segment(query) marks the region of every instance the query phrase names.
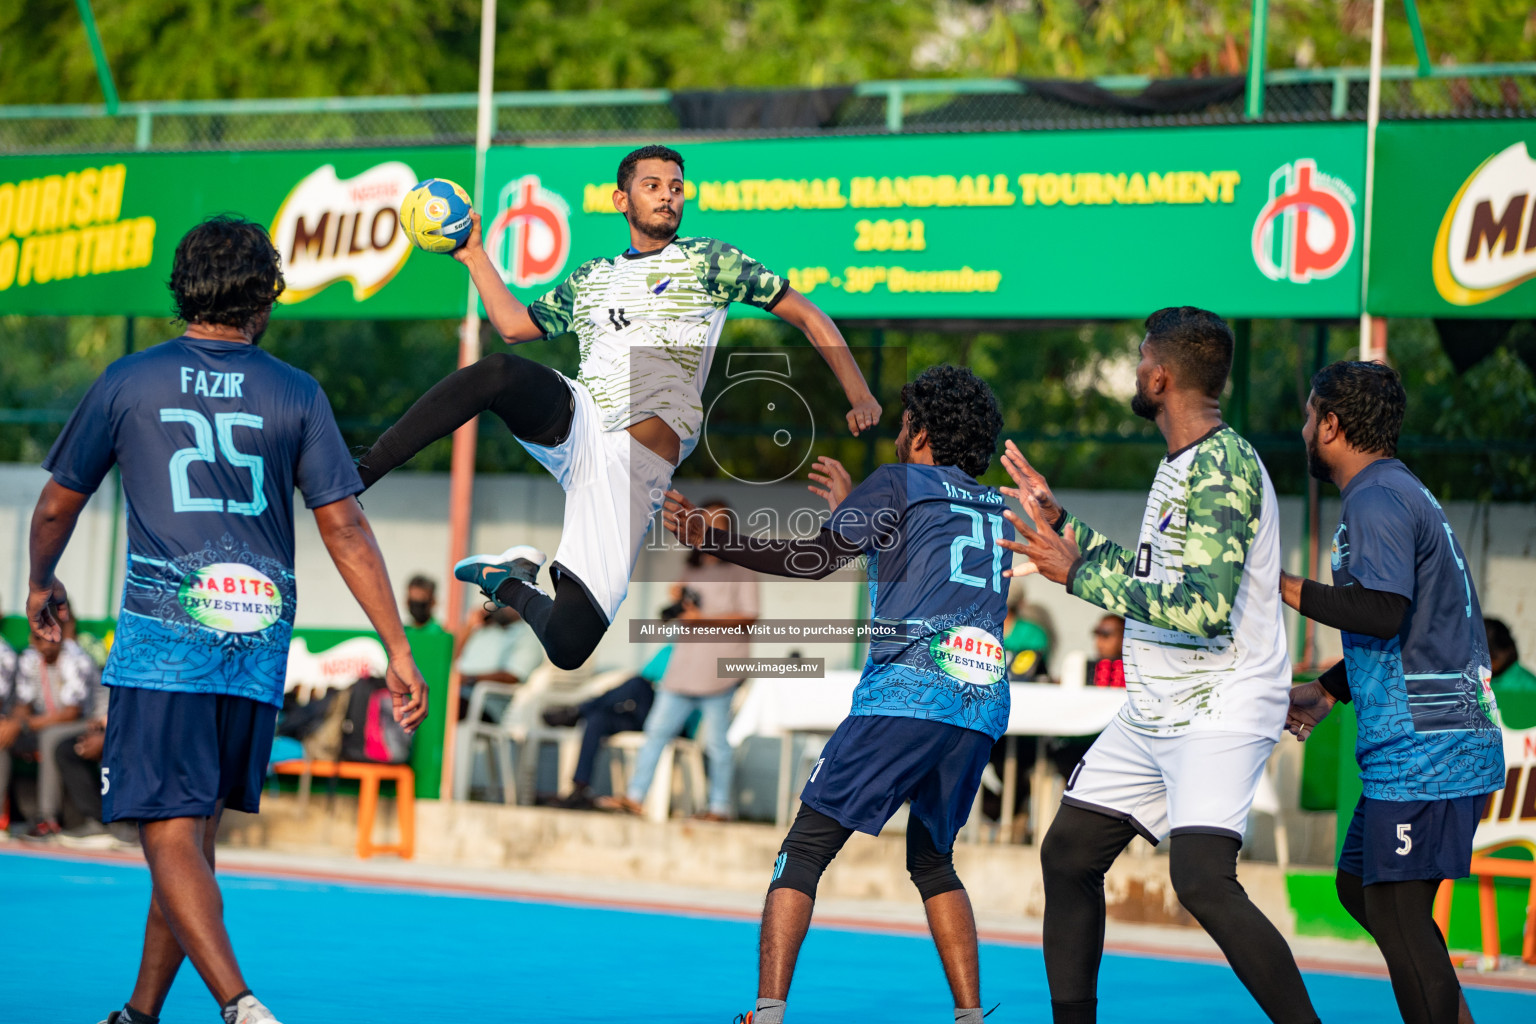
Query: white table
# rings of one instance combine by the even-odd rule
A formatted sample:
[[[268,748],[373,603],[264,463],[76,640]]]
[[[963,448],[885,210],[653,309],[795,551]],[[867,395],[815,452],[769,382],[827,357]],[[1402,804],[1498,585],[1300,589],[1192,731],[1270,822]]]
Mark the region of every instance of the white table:
[[[727,735],[732,745],[740,745],[747,737],[756,735],[780,738],[781,748],[776,811],[780,826],[788,823],[791,799],[791,754],[794,738],[800,734],[831,734],[847,716],[860,673],[853,670],[833,670],[820,679],[759,679],[752,681]],[[1001,834],[1010,834],[1017,783],[1016,736],[1058,737],[1090,735],[1102,731],[1117,714],[1125,699],[1124,689],[1013,682],[1002,800]],[[1036,759],[1036,805],[1044,800],[1045,763],[1043,748]],[[1036,823],[1043,821],[1042,808],[1036,807]]]

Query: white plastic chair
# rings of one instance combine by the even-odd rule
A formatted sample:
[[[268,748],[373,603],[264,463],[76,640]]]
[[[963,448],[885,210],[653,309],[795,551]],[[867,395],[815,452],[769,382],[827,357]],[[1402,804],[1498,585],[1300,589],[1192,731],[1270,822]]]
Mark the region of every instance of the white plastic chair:
[[[467,800],[470,791],[477,747],[486,746],[503,804],[517,803],[517,782],[512,749],[516,741],[505,725],[522,684],[482,681],[473,685],[466,719],[457,725],[455,753],[453,796],[455,800]],[[488,697],[505,697],[508,703],[496,722],[482,720]]]
[[[702,746],[692,739],[677,737],[666,744],[657,763],[655,775],[643,803],[646,819],[655,822],[665,822],[670,816],[674,796],[681,794],[686,800],[684,813],[695,813],[707,808],[707,784]],[[612,790],[616,795],[626,792],[629,772],[625,760],[637,756],[646,736],[638,730],[615,733],[606,738],[604,745],[612,754],[609,764]],[[681,768],[681,787],[674,777],[674,768]]]

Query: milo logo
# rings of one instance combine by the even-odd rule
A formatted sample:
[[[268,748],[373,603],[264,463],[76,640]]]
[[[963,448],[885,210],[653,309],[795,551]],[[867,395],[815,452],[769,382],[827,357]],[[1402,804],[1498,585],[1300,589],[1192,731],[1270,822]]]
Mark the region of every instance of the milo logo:
[[[240,563],[215,563],[195,570],[184,578],[178,594],[181,605],[191,618],[203,625],[222,632],[253,633],[266,629],[280,619],[283,608],[282,593],[270,578],[258,570]]]
[[[934,635],[929,644],[929,652],[934,661],[945,674],[960,682],[972,685],[989,685],[1000,681],[1003,675],[1004,651],[999,641],[985,630],[969,626],[951,628]]]

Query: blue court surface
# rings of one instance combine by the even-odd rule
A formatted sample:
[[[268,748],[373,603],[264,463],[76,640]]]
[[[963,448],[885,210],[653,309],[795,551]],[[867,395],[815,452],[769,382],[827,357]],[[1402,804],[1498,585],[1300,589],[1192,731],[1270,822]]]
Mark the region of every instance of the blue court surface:
[[[726,1024],[751,1005],[755,986],[756,922],[742,917],[506,898],[491,895],[235,871],[223,875],[227,918],[247,980],[285,1024],[508,1021],[703,1022]],[[0,849],[0,1020],[7,1024],[95,1024],[127,998],[134,978],[150,886],[144,866],[119,860],[20,853]],[[940,967],[927,937],[898,931],[830,927],[813,929],[803,951],[789,1008],[793,1024],[865,1021],[947,1024],[953,1017]],[[1265,1019],[1224,964],[1113,953],[1103,963],[1100,1018],[1105,1024],[1208,1021],[1261,1024]],[[1003,1004],[987,1023],[1049,1021],[1048,999],[1040,949],[1026,944],[984,943],[981,956],[986,1005]],[[1308,986],[1325,1022],[1396,1021],[1390,986],[1381,978],[1310,972]],[[218,1023],[217,1009],[190,965],[185,965],[163,1013],[164,1024]],[[1473,988],[1467,996],[1479,1024],[1536,1020],[1536,993]]]

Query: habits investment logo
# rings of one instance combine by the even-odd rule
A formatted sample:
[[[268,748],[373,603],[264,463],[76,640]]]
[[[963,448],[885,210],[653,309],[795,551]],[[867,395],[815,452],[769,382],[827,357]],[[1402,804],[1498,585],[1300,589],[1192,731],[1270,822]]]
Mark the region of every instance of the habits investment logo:
[[[487,232],[486,247],[504,280],[516,287],[525,288],[554,280],[564,267],[570,249],[569,205],[559,194],[543,187],[538,176],[529,174],[512,181],[501,190],[498,202],[498,211]]]
[[[1252,238],[1253,257],[1259,270],[1269,279],[1302,284],[1332,277],[1345,265],[1353,251],[1355,239],[1354,205],[1357,200],[1352,190],[1337,178],[1318,172],[1315,160],[1303,158],[1281,166],[1269,178],[1269,197],[1255,221]]]

